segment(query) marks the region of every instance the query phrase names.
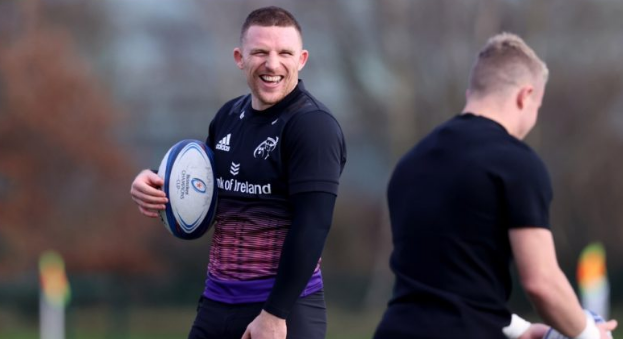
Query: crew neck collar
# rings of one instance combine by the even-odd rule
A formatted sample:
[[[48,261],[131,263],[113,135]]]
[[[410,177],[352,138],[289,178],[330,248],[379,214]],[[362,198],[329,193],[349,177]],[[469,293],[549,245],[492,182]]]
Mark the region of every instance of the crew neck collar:
[[[460,114],[459,113],[458,117],[464,119],[476,119],[485,121],[490,123],[491,124],[495,125],[501,129],[505,132],[510,135],[510,134],[504,126],[498,122],[492,119],[485,116],[474,114],[476,113],[468,112],[464,112]]]

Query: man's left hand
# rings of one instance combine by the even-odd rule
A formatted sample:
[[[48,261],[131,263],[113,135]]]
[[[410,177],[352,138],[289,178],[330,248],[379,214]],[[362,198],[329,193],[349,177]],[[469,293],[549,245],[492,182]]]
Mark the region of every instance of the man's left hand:
[[[287,328],[285,319],[279,318],[263,310],[262,310],[260,314],[248,325],[246,330],[241,339],[285,339],[287,334]]]

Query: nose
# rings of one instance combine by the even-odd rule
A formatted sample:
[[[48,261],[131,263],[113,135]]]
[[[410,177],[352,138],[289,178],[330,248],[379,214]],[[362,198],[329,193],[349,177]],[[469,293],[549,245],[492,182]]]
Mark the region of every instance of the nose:
[[[268,71],[274,71],[278,69],[279,65],[279,58],[276,52],[272,52],[268,54],[268,55],[265,62],[265,67],[266,67]]]

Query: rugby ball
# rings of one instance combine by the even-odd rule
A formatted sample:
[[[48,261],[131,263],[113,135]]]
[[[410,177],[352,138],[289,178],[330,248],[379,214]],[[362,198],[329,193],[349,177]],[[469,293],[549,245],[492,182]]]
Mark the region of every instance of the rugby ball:
[[[214,158],[213,153],[205,143],[197,140],[187,139],[178,142],[168,150],[159,167],[158,174],[164,181],[162,189],[166,194],[168,201],[166,209],[160,211],[161,220],[168,231],[175,236],[182,239],[195,239],[200,237],[209,230],[213,222],[215,215],[217,196],[217,188],[214,171]]]
[[[551,327],[546,333],[543,338],[544,339],[569,339],[569,338],[563,335]],[[596,324],[605,322],[605,320],[598,314],[589,310],[585,310],[585,312],[593,318]]]

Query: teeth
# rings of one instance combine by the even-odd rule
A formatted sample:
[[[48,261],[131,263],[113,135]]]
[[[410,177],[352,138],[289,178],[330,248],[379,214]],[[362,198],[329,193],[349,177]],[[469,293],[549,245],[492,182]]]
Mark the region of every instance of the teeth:
[[[270,76],[264,75],[260,77],[265,81],[270,82],[279,82],[281,80],[281,76]]]

